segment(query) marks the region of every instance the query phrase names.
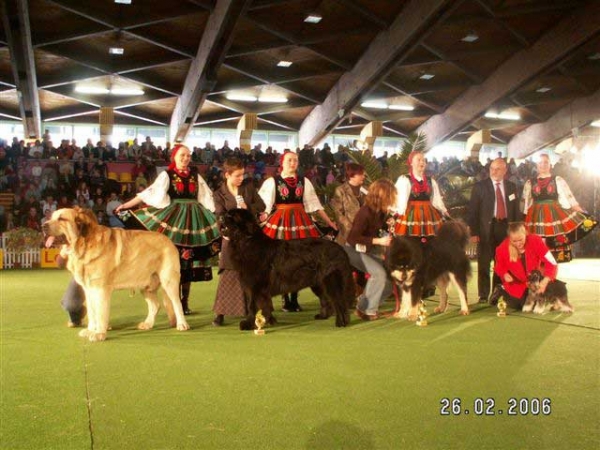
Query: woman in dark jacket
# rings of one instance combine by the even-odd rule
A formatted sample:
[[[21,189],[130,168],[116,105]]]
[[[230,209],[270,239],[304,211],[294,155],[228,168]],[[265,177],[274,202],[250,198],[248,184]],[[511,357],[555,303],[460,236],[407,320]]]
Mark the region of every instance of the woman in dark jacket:
[[[224,164],[224,170],[225,182],[214,192],[215,212],[218,218],[231,209],[238,208],[247,209],[256,215],[265,211],[265,204],[256,191],[251,180],[244,181],[244,168],[242,162],[237,158],[228,158]],[[221,326],[224,321],[224,316],[243,316],[247,314],[246,303],[240,282],[238,272],[234,270],[230,258],[230,252],[227,239],[223,239],[219,262],[219,281],[213,310],[216,315],[212,323],[216,326]]]

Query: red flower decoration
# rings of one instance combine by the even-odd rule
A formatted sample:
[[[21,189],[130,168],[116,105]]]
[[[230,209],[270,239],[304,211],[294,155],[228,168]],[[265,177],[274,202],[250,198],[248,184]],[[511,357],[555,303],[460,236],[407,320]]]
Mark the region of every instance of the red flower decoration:
[[[552,193],[553,191],[554,190],[552,185],[548,185],[546,189],[548,193]]]
[[[192,193],[192,194],[196,192],[197,187],[196,183],[192,182],[190,182],[188,188],[190,193]]]
[[[184,189],[184,187],[183,183],[179,181],[175,183],[175,187],[178,193],[182,193]]]
[[[422,243],[426,243],[427,241],[428,240],[424,237],[422,237],[421,240]]]
[[[185,260],[188,260],[192,258],[192,250],[190,249],[186,249],[181,252],[181,258]]]
[[[302,187],[298,186],[295,191],[295,195],[298,197],[301,197],[303,192],[303,191]]]
[[[283,186],[281,190],[281,192],[283,196],[287,196],[289,195],[289,191],[287,187]]]

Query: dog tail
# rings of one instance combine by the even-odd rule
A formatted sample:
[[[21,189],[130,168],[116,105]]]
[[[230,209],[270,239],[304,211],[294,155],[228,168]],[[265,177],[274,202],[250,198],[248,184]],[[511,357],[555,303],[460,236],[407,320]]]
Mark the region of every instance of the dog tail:
[[[441,240],[448,241],[453,241],[458,243],[462,249],[466,249],[470,239],[468,228],[464,222],[460,220],[454,220],[443,223],[439,229],[436,237]]]

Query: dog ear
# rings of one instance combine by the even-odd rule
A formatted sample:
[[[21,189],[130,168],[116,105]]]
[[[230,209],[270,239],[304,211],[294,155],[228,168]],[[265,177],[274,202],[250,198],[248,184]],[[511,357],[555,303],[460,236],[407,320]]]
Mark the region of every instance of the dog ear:
[[[84,209],[77,207],[76,210],[75,222],[77,226],[79,236],[83,237],[87,237],[91,229],[97,224],[97,220],[95,216],[92,211],[88,209]]]

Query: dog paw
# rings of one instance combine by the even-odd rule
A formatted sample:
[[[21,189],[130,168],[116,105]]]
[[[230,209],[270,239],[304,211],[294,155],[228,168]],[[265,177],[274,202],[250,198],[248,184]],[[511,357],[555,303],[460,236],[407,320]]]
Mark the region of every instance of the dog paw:
[[[543,314],[545,310],[545,307],[543,306],[539,306],[541,307],[536,306],[533,311],[535,315],[536,314]]]
[[[138,324],[137,329],[142,330],[149,330],[153,328],[153,324],[150,324],[146,322],[142,322]]]
[[[416,314],[409,314],[407,317],[408,320],[412,322],[417,321],[418,317],[418,315]]]
[[[106,333],[91,333],[89,336],[89,341],[92,342],[100,342],[106,340]]]
[[[330,316],[321,314],[316,314],[314,317],[315,320],[325,320]]]
[[[444,313],[446,312],[448,307],[447,306],[441,307],[443,306],[439,306],[435,308],[434,309],[434,313]]]
[[[466,310],[461,309],[460,312],[461,315],[466,316],[470,314],[470,312],[467,308]]]
[[[188,323],[187,322],[183,322],[178,324],[177,325],[177,330],[180,331],[185,331],[190,329],[190,327]]]
[[[81,337],[85,338],[89,338],[89,337],[92,332],[90,330],[86,329],[83,329],[77,334]]]

